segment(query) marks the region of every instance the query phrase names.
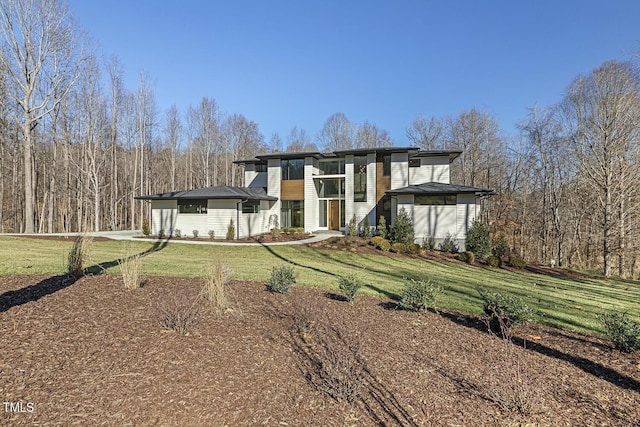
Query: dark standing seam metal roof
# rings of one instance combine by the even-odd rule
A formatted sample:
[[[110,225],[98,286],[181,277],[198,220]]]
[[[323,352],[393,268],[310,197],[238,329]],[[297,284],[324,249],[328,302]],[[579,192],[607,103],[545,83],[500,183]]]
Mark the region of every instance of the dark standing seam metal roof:
[[[135,199],[146,200],[162,200],[185,199],[231,199],[254,200],[268,200],[275,201],[279,200],[275,197],[267,195],[263,188],[248,188],[225,186],[216,186],[212,187],[202,188],[197,189],[171,192],[155,194],[156,195],[139,196]]]
[[[433,182],[427,183],[416,185],[412,185],[396,189],[386,191],[386,194],[391,195],[414,194],[414,195],[441,194],[447,194],[470,193],[484,195],[490,195],[494,194],[494,190],[476,187],[452,184]]]

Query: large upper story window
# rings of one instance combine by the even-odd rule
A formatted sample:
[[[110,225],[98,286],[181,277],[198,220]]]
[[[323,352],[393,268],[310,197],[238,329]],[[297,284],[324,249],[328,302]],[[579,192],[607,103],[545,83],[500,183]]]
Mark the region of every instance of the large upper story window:
[[[255,172],[261,173],[262,172],[267,172],[267,164],[265,163],[256,163],[255,166]]]
[[[321,161],[319,164],[319,174],[324,175],[336,175],[345,174],[345,160],[333,160],[331,161]]]
[[[177,200],[178,208],[178,213],[183,214],[207,214],[207,200]]]
[[[391,155],[384,155],[383,158],[383,176],[391,176]]]
[[[282,180],[299,180],[304,179],[304,159],[281,159]]]
[[[367,202],[367,156],[354,156],[354,202]]]

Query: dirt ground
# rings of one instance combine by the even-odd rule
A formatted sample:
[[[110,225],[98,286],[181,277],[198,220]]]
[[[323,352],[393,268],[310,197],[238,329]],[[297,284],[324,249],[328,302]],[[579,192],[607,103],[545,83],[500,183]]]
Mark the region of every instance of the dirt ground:
[[[392,301],[362,296],[352,305],[329,291],[294,286],[286,295],[268,293],[263,283],[231,282],[227,294],[230,308],[220,314],[197,297],[203,284],[199,279],[147,277],[143,289],[126,290],[119,276],[87,276],[76,281],[64,276],[0,276],[0,395],[5,403],[0,410],[0,425],[120,425],[231,426],[252,425],[291,426],[446,425],[450,426],[531,424],[536,425],[638,426],[640,418],[640,355],[619,353],[602,339],[535,325],[515,330],[516,344],[525,341],[526,349],[488,334],[482,322],[471,316],[443,311],[420,313],[398,310]],[[194,303],[195,324],[186,336],[161,328],[159,309]]]

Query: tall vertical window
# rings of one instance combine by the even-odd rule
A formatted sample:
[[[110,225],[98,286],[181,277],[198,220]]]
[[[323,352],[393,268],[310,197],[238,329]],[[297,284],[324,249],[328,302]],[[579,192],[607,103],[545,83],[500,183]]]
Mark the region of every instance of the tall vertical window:
[[[299,228],[304,228],[304,200],[283,200],[281,203],[281,220],[280,227]]]
[[[384,155],[383,158],[383,176],[391,176],[391,155]]]
[[[327,200],[319,200],[319,226],[322,227],[326,227],[328,226],[327,217]]]
[[[282,159],[281,162],[282,180],[297,180],[304,179],[304,159]]]
[[[354,156],[354,202],[367,202],[367,156]]]

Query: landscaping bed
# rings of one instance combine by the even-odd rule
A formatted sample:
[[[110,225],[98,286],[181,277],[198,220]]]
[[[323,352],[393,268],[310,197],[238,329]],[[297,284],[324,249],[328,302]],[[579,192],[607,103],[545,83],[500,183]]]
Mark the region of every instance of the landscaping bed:
[[[420,313],[398,310],[395,302],[361,295],[353,305],[343,301],[332,292],[296,286],[286,295],[269,293],[262,282],[232,282],[228,290],[230,309],[219,315],[198,299],[196,324],[187,336],[160,328],[156,307],[174,297],[188,301],[196,298],[202,286],[202,279],[147,276],[143,289],[125,290],[118,275],[87,276],[75,281],[63,276],[0,276],[0,332],[3,336],[0,363],[0,393],[6,402],[32,403],[33,412],[0,414],[1,425],[124,425],[496,425],[535,423],[542,425],[636,425],[640,415],[640,355],[620,353],[603,339],[536,325],[515,329],[516,342],[526,341],[526,350],[489,335],[477,317],[445,311]],[[351,403],[331,398],[331,372],[346,372],[355,382],[351,385],[333,381],[333,387],[356,393]],[[335,370],[318,370],[321,365]]]

